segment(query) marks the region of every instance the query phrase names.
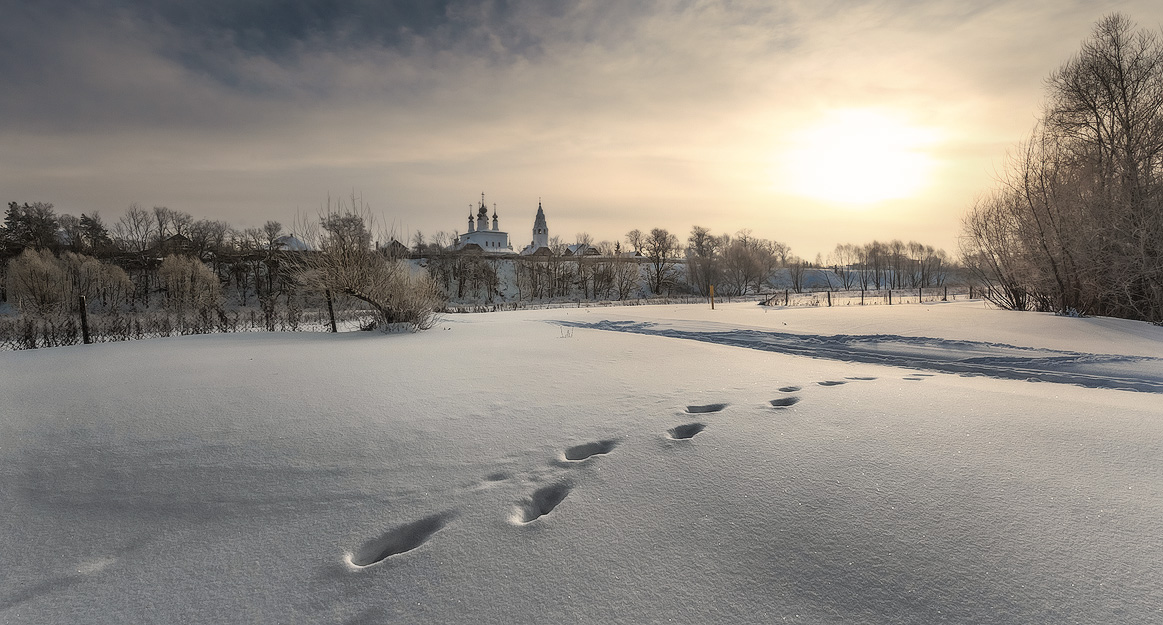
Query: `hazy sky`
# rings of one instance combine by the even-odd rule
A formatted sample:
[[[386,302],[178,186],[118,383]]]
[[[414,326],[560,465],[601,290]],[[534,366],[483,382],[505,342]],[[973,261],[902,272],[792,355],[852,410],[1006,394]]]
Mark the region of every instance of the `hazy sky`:
[[[160,205],[244,227],[315,213],[327,197],[357,192],[396,231],[464,231],[469,206],[484,192],[518,247],[528,241],[539,197],[552,233],[571,241],[579,231],[613,241],[632,228],[666,227],[684,239],[694,223],[724,234],[748,227],[758,236],[782,240],[808,259],[841,243],[897,238],[918,240],[954,251],[962,212],[990,186],[1008,148],[1029,131],[1041,105],[1043,78],[1077,51],[1097,20],[1117,10],[1151,30],[1163,25],[1163,2],[1070,0],[829,2],[825,1],[619,1],[228,0],[0,0],[0,188],[3,201],[52,201],[62,213],[98,212],[114,222],[130,204]]]

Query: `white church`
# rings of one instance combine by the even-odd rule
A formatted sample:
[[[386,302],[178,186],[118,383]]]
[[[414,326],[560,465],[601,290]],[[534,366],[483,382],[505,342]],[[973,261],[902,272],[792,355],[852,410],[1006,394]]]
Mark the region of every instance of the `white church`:
[[[491,227],[483,192],[475,216],[471,204],[468,219],[468,229],[466,233],[458,236],[453,246],[454,250],[479,250],[487,253],[502,254],[515,254],[508,233],[500,230],[498,217],[495,204],[491,220]],[[532,231],[532,242],[521,250],[520,255],[544,254],[549,252],[549,234],[544,212],[539,201]]]

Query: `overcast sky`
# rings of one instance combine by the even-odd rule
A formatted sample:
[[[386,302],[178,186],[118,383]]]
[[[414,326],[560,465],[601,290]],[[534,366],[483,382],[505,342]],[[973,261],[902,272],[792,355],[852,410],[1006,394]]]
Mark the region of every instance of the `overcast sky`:
[[[1115,10],[1156,31],[1163,22],[1163,2],[1058,0],[829,2],[819,1],[628,2],[353,0],[121,0],[0,0],[0,186],[4,201],[50,201],[63,213],[93,212],[115,222],[130,204],[160,205],[244,227],[315,213],[328,197],[357,193],[399,232],[465,231],[468,208],[484,192],[518,249],[528,241],[539,198],[553,233],[571,242],[579,231],[613,241],[632,228],[665,227],[684,239],[694,223],[724,234],[750,227],[755,235],[783,241],[809,259],[839,243],[910,238],[955,251],[961,216],[978,194],[988,189],[1009,148],[1030,130],[1041,105],[1043,78],[1073,54],[1098,20]]]

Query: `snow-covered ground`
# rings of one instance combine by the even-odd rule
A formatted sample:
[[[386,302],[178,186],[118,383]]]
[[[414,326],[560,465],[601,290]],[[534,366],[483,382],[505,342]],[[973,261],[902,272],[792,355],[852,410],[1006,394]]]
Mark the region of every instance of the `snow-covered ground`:
[[[0,623],[772,623],[1163,623],[1163,328],[1138,323],[996,311],[977,301],[930,305],[765,310],[753,304],[543,310],[447,317],[436,329],[417,334],[257,334],[202,336],[0,353]]]

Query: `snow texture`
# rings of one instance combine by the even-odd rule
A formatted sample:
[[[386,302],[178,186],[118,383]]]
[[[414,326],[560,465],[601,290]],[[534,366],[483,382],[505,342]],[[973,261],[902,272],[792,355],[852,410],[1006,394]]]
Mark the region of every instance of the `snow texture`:
[[[0,353],[0,554],[0,622],[6,623],[772,623],[1163,623],[1163,553],[1163,328],[1109,319],[1007,313],[973,303],[792,311],[741,305],[569,309],[449,316],[435,329],[419,334],[259,334],[200,336]]]

